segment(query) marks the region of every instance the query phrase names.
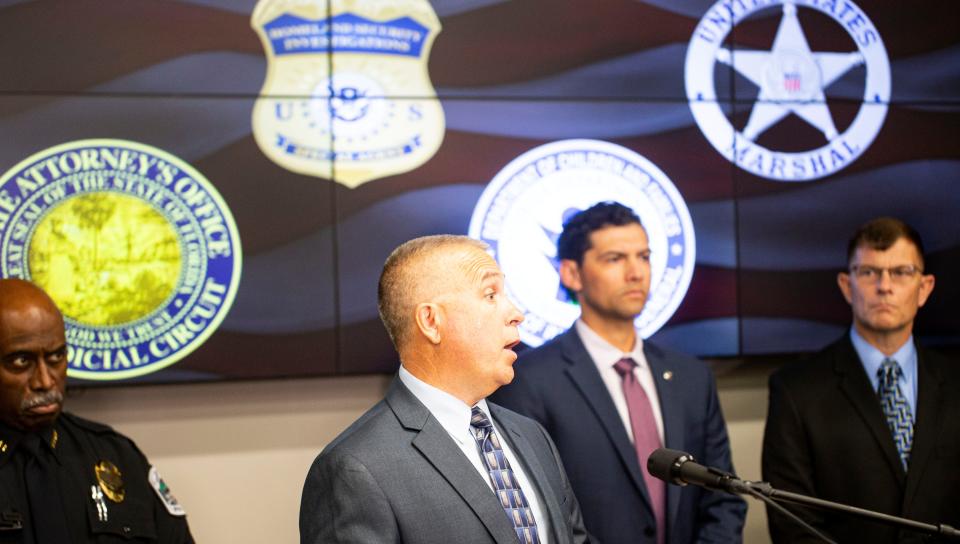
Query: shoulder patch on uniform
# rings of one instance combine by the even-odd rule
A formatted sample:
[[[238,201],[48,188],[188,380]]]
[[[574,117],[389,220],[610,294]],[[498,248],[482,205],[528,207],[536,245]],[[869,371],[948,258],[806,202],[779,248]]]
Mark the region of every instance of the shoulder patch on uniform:
[[[151,465],[148,475],[148,479],[152,487],[169,513],[174,516],[185,516],[186,512],[173,495],[170,489],[164,482],[156,468]]]

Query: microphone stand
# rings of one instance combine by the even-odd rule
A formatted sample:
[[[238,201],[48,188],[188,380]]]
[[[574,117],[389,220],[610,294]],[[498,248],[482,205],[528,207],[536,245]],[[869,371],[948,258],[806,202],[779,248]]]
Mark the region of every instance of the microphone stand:
[[[722,471],[716,470],[720,479],[718,488],[737,494],[747,494],[777,507],[781,506],[776,501],[836,511],[932,535],[937,535],[953,539],[960,539],[960,531],[953,527],[943,523],[936,525],[930,524],[812,497],[800,494],[776,489],[766,482],[744,481]],[[830,540],[805,523],[801,521],[803,525],[825,540],[830,542]],[[798,518],[781,507],[791,518],[800,521]],[[716,469],[707,469],[712,472]]]
[[[798,523],[825,542],[834,543],[831,539],[821,533],[783,506],[778,502],[792,503],[839,512],[909,529],[930,535],[937,535],[947,538],[960,540],[960,531],[946,524],[933,525],[799,494],[775,489],[768,482],[757,482],[741,480],[731,473],[711,467],[698,464],[690,454],[682,451],[660,448],[651,453],[647,461],[647,470],[649,474],[668,483],[681,486],[691,484],[718,491],[749,495],[761,500]]]

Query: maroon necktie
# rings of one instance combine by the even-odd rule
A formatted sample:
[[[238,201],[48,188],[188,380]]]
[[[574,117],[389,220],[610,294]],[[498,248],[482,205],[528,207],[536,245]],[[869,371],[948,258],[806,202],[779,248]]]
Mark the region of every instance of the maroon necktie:
[[[657,527],[657,542],[661,544],[665,542],[666,512],[665,499],[666,495],[665,482],[650,475],[646,469],[647,460],[651,453],[662,446],[651,404],[645,391],[634,375],[633,370],[638,364],[631,358],[623,358],[613,366],[622,379],[622,387],[629,413],[637,457],[652,505]]]

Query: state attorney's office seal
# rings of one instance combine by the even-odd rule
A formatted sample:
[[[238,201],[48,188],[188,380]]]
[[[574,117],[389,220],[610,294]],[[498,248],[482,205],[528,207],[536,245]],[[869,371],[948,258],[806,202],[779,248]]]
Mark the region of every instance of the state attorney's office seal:
[[[223,199],[199,171],[174,155],[143,144],[122,140],[107,139],[74,141],[43,150],[17,164],[0,178],[0,274],[27,279],[43,287],[64,313],[69,354],[68,375],[91,380],[118,380],[146,374],[174,364],[201,345],[217,328],[231,306],[239,284],[241,268],[241,246],[233,218]]]

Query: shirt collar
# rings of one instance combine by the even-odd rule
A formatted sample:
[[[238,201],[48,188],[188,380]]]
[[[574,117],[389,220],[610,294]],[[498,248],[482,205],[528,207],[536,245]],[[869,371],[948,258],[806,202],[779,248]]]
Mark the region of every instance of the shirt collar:
[[[399,372],[399,377],[401,381],[438,421],[448,434],[458,442],[463,443],[470,437],[469,432],[472,408],[456,397],[419,379],[401,365]],[[488,417],[492,419],[485,399],[481,399],[476,406],[480,407]]]
[[[640,335],[636,333],[636,342],[632,351],[625,353],[608,342],[586,324],[581,318],[576,321],[575,326],[582,341],[589,354],[597,366],[603,368],[611,367],[624,357],[632,358],[637,364],[641,368],[646,362],[643,352],[643,341]]]
[[[876,381],[877,372],[887,356],[861,336],[853,326],[850,330],[850,338],[864,368],[871,380]],[[903,346],[889,357],[897,361],[903,374],[902,380],[908,383],[912,383],[913,377],[916,372],[917,358],[916,348],[911,335]]]
[[[2,466],[13,457],[14,454],[22,444],[28,433],[0,424],[0,466]],[[56,429],[60,425],[56,424],[55,425],[38,431],[42,442],[48,445],[50,451],[55,459],[59,462],[59,458],[58,443],[60,439],[60,432]]]

